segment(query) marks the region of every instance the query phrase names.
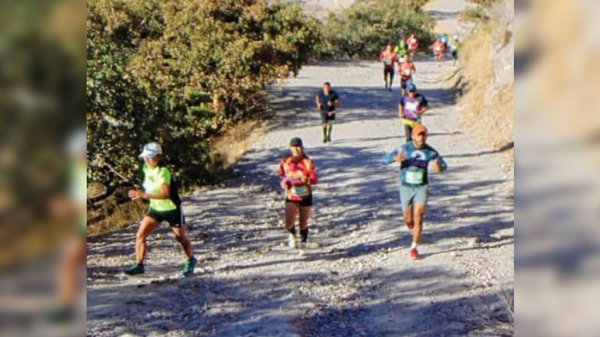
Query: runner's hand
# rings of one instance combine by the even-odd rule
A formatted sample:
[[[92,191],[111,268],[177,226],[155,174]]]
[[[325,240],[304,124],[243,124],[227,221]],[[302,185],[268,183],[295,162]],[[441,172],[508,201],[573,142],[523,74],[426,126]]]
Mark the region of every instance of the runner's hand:
[[[432,162],[433,170],[436,173],[438,173],[442,171],[442,167],[438,160],[437,159]]]
[[[399,153],[399,154],[395,156],[395,160],[400,163],[402,163],[405,159],[405,157],[404,152],[403,152]]]
[[[283,189],[286,190],[289,188],[288,181],[285,179],[283,179],[280,184]]]
[[[136,190],[131,190],[128,192],[128,196],[133,200],[142,199],[144,195],[144,193],[140,191]]]

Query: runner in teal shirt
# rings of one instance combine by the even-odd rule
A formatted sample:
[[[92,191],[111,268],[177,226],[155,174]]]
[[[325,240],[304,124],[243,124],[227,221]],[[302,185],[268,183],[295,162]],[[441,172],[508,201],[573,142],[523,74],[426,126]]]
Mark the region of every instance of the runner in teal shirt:
[[[413,230],[413,242],[409,254],[412,259],[416,259],[420,258],[417,248],[421,241],[422,228],[428,197],[428,168],[431,163],[435,172],[440,172],[447,169],[447,164],[437,151],[426,143],[427,135],[427,129],[422,124],[418,124],[413,128],[412,141],[396,148],[387,154],[381,159],[381,163],[387,165],[397,162],[401,164],[400,181],[400,187],[399,191],[403,213],[403,218],[409,230]]]

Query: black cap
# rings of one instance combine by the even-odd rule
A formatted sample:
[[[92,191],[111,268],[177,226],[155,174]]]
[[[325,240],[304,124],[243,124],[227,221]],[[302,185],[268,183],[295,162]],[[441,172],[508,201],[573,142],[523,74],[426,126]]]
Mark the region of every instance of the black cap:
[[[302,139],[298,137],[295,137],[291,139],[289,145],[292,146],[297,146],[301,147],[303,146]]]

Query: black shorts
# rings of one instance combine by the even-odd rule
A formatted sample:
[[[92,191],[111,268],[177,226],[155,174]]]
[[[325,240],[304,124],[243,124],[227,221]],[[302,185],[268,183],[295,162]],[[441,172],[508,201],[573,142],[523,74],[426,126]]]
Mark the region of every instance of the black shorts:
[[[407,84],[412,81],[412,78],[406,79],[405,79],[401,77],[400,81],[401,83],[401,87],[402,89],[406,89],[407,88]]]
[[[327,115],[327,112],[321,111],[321,120],[323,124],[326,124],[327,122],[335,120],[335,112],[330,116]]]
[[[384,67],[384,69],[383,71],[384,77],[387,77],[388,73],[391,78],[395,77],[394,76],[394,69],[393,67],[391,68]]]
[[[160,212],[150,209],[146,215],[152,218],[160,223],[164,222],[168,223],[170,227],[178,228],[185,225],[185,218],[183,214],[180,209],[178,209],[171,211],[164,212]]]
[[[312,194],[299,201],[291,200],[286,198],[285,203],[295,203],[299,205],[301,207],[309,207],[313,205],[313,201]]]

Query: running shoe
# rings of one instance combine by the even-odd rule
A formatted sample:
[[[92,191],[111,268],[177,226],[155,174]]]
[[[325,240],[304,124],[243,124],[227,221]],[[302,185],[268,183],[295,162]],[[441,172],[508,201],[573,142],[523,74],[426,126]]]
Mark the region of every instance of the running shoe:
[[[416,248],[412,248],[411,250],[410,248],[410,258],[414,260],[420,259],[420,256]]]
[[[296,240],[295,235],[291,234],[288,234],[288,247],[294,249],[292,248],[296,248]]]
[[[192,274],[194,271],[196,263],[197,265],[197,260],[195,257],[193,257],[185,262],[183,270],[183,275],[186,276]]]
[[[124,271],[126,275],[132,275],[143,274],[145,271],[144,265],[140,263],[134,263],[132,266]]]

